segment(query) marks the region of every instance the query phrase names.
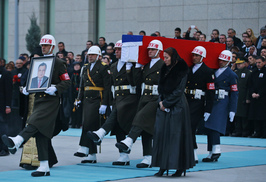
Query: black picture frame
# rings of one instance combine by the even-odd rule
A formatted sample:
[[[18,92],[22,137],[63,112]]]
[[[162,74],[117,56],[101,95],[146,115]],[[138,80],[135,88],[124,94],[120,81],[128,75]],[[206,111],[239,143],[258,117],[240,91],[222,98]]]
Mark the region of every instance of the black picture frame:
[[[51,86],[51,82],[54,65],[55,60],[55,56],[47,56],[43,57],[33,57],[31,60],[31,62],[27,80],[26,87],[27,92],[32,93],[40,92],[44,92],[47,88]]]

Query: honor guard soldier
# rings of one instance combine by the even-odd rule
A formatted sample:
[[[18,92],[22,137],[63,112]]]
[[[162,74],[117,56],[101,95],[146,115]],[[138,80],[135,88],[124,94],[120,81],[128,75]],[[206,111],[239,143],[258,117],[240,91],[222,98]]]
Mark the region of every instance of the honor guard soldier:
[[[120,39],[115,45],[116,58],[120,60],[111,65],[111,72],[112,90],[114,101],[113,99],[112,111],[110,115],[103,126],[99,130],[95,131],[89,131],[88,136],[97,144],[101,143],[105,135],[112,131],[112,134],[116,135],[117,142],[124,140],[130,129],[137,110],[138,100],[139,99],[136,93],[136,84],[133,78],[133,70],[134,68],[132,63],[127,62],[127,63],[121,60],[121,54],[122,42]],[[128,154],[121,150],[119,150],[120,156],[118,160],[111,163],[114,165],[129,165],[130,163]]]
[[[49,154],[48,153],[49,142],[53,136],[54,132],[55,125],[59,110],[60,104],[60,96],[64,90],[68,89],[71,83],[67,72],[65,63],[59,58],[55,58],[54,67],[52,73],[51,86],[47,88],[45,92],[37,92],[35,95],[34,108],[32,114],[27,121],[28,125],[15,137],[8,137],[4,134],[2,137],[3,142],[8,146],[10,153],[14,154],[18,149],[22,143],[28,141],[30,137],[35,136],[38,153],[38,158],[40,162],[40,167],[34,172],[30,174],[34,177],[43,176],[50,176],[50,171],[48,161]],[[42,37],[40,43],[42,48],[42,52],[44,56],[53,56],[53,51],[56,45],[54,37],[48,34]],[[24,86],[23,90],[23,94],[28,95],[28,93],[29,94]]]
[[[85,160],[82,160],[81,163],[97,163],[96,155],[97,151],[97,147],[93,141],[87,137],[86,133],[90,130],[98,130],[101,126],[100,120],[100,115],[104,115],[109,101],[110,89],[111,88],[110,75],[109,67],[105,63],[101,62],[101,49],[97,46],[91,46],[87,52],[89,63],[84,65],[83,69],[81,73],[82,80],[81,82],[80,93],[77,100],[82,101],[83,103],[83,121],[82,132],[79,144],[80,146],[78,151],[73,155],[79,157],[86,157]]]
[[[160,53],[163,49],[163,46],[160,40],[152,40],[149,44],[147,48],[149,57],[151,58],[151,62],[147,64],[142,68],[142,65],[138,63],[136,65],[134,77],[137,81],[137,83],[141,83],[141,95],[136,116],[135,117],[132,124],[132,127],[126,139],[120,142],[116,143],[116,147],[126,152],[130,152],[133,144],[136,140],[138,136],[142,135],[142,141],[143,153],[144,159],[135,167],[140,168],[146,168],[151,166],[152,144],[152,140],[153,136],[154,126],[158,104],[158,88],[159,76],[161,68],[165,62],[160,58]]]
[[[266,66],[266,61],[264,57],[260,56],[256,58],[256,64],[257,68],[256,70],[252,72],[250,81],[249,86],[249,96],[251,99],[248,119],[254,123],[254,132],[252,136],[250,137],[255,138],[266,138],[266,103],[266,69],[265,64]]]
[[[212,110],[213,102],[215,93],[214,78],[214,71],[208,67],[206,65],[203,61],[204,58],[206,58],[206,50],[203,46],[198,46],[193,49],[192,54],[192,61],[194,65],[189,68],[189,72],[185,91],[186,97],[189,105],[190,111],[191,124],[193,141],[194,149],[194,155],[196,163],[198,162],[197,152],[196,133],[197,129],[201,120],[202,122],[204,117],[205,122],[208,118]]]
[[[220,134],[225,134],[227,121],[229,116],[230,122],[233,122],[237,107],[238,93],[237,85],[237,81],[238,77],[228,66],[232,59],[232,53],[227,50],[223,50],[218,57],[219,61],[219,69],[215,73],[215,96],[212,111],[210,116],[205,123],[205,127],[208,129],[207,134],[207,142],[208,140],[207,148],[208,152],[209,150],[209,155],[205,158],[203,158],[202,162],[210,162],[217,161],[221,154],[220,143]]]
[[[238,83],[237,83],[239,94],[238,96],[237,109],[235,117],[235,131],[232,135],[232,136],[239,137],[246,137],[250,135],[251,134],[250,127],[251,127],[248,118],[248,112],[250,100],[248,93],[249,88],[248,83],[249,85],[249,81],[252,71],[247,68],[247,58],[243,57],[237,58],[236,64],[237,68],[238,69],[234,72],[237,74],[238,78]]]

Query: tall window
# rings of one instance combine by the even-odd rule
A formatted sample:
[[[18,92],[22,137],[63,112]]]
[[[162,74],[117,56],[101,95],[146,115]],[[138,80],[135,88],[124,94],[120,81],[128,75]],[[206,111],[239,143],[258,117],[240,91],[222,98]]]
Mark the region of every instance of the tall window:
[[[0,57],[7,59],[7,46],[8,48],[7,39],[8,27],[7,22],[8,24],[8,0],[1,0],[0,3]]]

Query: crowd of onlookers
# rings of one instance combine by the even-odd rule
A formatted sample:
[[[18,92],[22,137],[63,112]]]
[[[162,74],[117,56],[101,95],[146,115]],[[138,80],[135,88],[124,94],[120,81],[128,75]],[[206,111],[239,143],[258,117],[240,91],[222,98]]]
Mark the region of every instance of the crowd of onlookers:
[[[87,61],[87,50],[93,45],[98,45],[103,53],[102,61],[109,65],[110,65],[117,61],[114,49],[114,43],[107,44],[104,37],[100,37],[97,44],[90,40],[86,41],[86,48],[78,54],[75,54],[71,51],[67,51],[63,42],[58,43],[58,50],[56,56],[66,61],[67,65],[67,70],[71,79],[72,85],[70,89],[65,91],[62,98],[64,99],[63,106],[65,113],[65,118],[66,120],[72,128],[80,128],[82,124],[82,109],[76,109],[72,106],[77,97],[80,80],[80,72],[82,67]],[[246,59],[246,67],[251,70],[257,69],[255,63],[257,55],[258,56],[266,57],[266,26],[260,28],[260,35],[256,38],[253,31],[250,27],[242,33],[242,39],[236,37],[236,32],[233,28],[228,28],[227,35],[224,33],[220,33],[218,29],[213,29],[209,42],[213,42],[217,43],[226,44],[226,49],[231,51],[233,54],[233,60],[230,66],[233,71],[237,69],[235,63],[239,57]],[[13,77],[13,94],[12,104],[11,107],[17,109],[16,114],[22,119],[18,123],[19,126],[11,126],[17,128],[17,130],[21,130],[25,126],[28,110],[28,98],[21,93],[21,88],[27,84],[27,76],[30,64],[31,57],[36,56],[42,56],[41,48],[39,46],[34,53],[30,56],[26,53],[20,54],[18,59],[15,62],[2,59],[0,61],[0,66],[3,66],[7,70],[11,72]],[[190,26],[187,31],[183,32],[177,27],[174,31],[174,39],[183,39],[197,41],[206,41],[206,34],[200,31],[197,26]],[[252,135],[254,132],[252,123],[249,123],[250,131],[246,134],[235,132],[234,125],[229,124],[228,133],[233,136],[249,136],[262,137],[260,136]],[[149,36],[161,36],[161,32],[157,31]],[[138,33],[144,36],[147,34],[143,30]],[[127,35],[133,35],[133,32],[129,31]]]

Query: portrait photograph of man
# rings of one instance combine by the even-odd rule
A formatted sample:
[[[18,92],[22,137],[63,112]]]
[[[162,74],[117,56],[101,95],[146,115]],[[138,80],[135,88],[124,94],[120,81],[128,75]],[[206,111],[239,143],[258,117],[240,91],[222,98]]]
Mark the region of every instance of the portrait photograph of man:
[[[45,75],[45,74],[47,67],[46,63],[41,63],[38,67],[38,69],[37,76],[33,78],[32,77],[31,86],[30,88],[46,88],[48,83],[48,79],[50,79],[46,76]]]

